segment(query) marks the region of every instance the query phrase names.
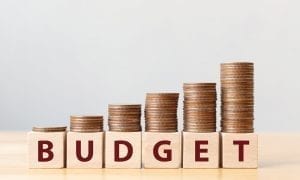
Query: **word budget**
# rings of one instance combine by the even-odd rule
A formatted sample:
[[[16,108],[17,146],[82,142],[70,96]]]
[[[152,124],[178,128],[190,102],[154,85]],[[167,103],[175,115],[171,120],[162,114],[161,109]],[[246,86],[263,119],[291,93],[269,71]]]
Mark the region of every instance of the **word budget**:
[[[183,130],[178,130],[178,119],[177,115],[179,92],[169,92],[147,93],[144,107],[145,127],[143,132],[141,126],[142,104],[108,104],[108,131],[103,131],[103,115],[70,115],[70,127],[68,131],[66,126],[48,127],[33,127],[32,131],[28,133],[28,140],[29,168],[160,168],[257,168],[258,136],[254,132],[254,65],[250,62],[221,63],[221,81],[220,85],[221,91],[221,116],[220,131],[217,131],[216,115],[217,99],[216,82],[183,83]]]

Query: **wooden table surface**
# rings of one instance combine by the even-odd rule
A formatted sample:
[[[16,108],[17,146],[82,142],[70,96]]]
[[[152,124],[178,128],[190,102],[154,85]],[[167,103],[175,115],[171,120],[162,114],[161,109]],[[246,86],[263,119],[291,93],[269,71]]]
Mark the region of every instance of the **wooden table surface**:
[[[279,134],[269,133],[263,133],[259,134],[259,169],[173,169],[28,169],[26,156],[27,152],[26,136],[26,132],[0,132],[0,179],[28,179],[45,180],[49,179],[53,180],[68,179],[104,179],[108,180],[127,179],[133,180],[138,179],[148,179],[163,180],[172,179],[170,180],[195,179],[199,180],[204,179],[229,179],[227,180],[256,179],[270,180],[277,179],[300,179],[300,133],[296,134],[278,133]]]

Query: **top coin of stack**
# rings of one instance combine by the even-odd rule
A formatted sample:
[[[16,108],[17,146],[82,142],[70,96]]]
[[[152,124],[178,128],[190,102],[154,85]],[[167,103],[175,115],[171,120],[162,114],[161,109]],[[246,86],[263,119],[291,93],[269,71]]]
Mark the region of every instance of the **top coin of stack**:
[[[254,64],[250,62],[239,62],[235,63],[225,63],[221,64],[221,119],[222,117],[221,124],[222,132],[235,133],[250,133],[254,131],[253,125],[254,117]]]
[[[204,133],[209,132],[216,132],[216,102],[217,98],[216,91],[216,83],[184,83],[183,87],[184,91],[184,105],[183,109],[184,117],[184,131],[189,132],[200,132]]]
[[[103,116],[70,116],[70,130],[73,132],[102,132],[103,130]]]
[[[146,97],[145,114],[145,130],[149,132],[177,132],[177,112],[179,93],[147,93]]]
[[[33,126],[32,131],[37,132],[61,132],[66,131],[66,128],[68,127],[64,126],[58,126],[54,127],[56,126],[52,126],[50,127],[34,127]]]
[[[110,131],[121,132],[134,132],[141,131],[140,118],[141,120],[141,105],[139,104],[116,105],[114,105],[110,104],[108,107],[109,114],[108,121],[109,129]]]

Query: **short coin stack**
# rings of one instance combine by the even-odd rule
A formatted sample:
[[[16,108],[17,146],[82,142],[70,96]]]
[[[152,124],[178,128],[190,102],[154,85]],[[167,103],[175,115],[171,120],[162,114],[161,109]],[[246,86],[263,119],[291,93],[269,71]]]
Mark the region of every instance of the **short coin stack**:
[[[61,132],[66,131],[66,128],[68,127],[64,126],[58,126],[54,127],[56,126],[52,126],[50,127],[34,127],[33,126],[32,131],[37,132]]]
[[[179,93],[147,93],[146,97],[145,114],[145,131],[150,132],[177,132],[177,112]]]
[[[103,130],[103,116],[70,116],[70,131],[75,132],[102,132]]]
[[[109,131],[122,132],[136,132],[141,131],[140,118],[141,120],[141,105],[139,104],[129,104],[127,105],[109,105],[108,107],[109,115],[108,119]]]
[[[183,87],[184,93],[183,111],[184,117],[184,132],[195,132],[199,133],[216,132],[216,102],[217,98],[216,89],[216,83],[184,83]]]
[[[252,133],[254,130],[253,126],[254,116],[254,67],[253,63],[247,62],[238,62],[236,63],[225,63],[221,64],[221,124],[222,132],[233,133]]]

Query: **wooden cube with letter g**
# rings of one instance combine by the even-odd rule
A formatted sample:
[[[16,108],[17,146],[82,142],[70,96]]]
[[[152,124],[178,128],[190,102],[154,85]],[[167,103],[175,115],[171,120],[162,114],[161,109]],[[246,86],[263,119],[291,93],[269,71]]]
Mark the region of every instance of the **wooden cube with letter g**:
[[[181,133],[179,132],[166,132],[162,133],[158,132],[144,132],[143,134],[142,157],[142,163],[144,168],[180,168],[181,166]]]

